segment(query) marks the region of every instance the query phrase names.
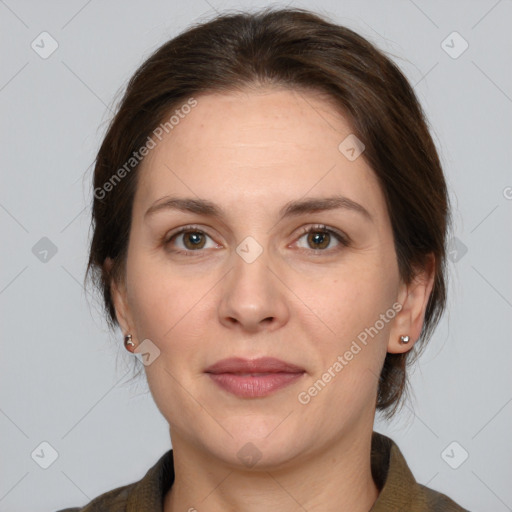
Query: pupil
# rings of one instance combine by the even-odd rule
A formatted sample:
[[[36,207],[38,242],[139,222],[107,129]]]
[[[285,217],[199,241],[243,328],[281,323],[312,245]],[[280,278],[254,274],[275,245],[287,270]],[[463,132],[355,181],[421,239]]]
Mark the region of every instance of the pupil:
[[[191,246],[194,248],[201,246],[203,241],[201,240],[202,234],[201,234],[197,232],[189,232],[187,236],[184,238],[185,242],[186,245]]]
[[[314,233],[310,235],[310,240],[313,244],[317,245],[321,245],[321,248],[325,248],[328,244],[329,237],[328,233],[316,232],[314,232]],[[326,241],[327,239],[327,243],[325,243]]]

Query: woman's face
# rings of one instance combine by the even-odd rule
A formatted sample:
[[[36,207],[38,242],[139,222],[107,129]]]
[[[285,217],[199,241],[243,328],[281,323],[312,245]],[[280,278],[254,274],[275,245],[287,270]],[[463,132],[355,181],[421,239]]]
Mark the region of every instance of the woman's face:
[[[372,430],[379,373],[387,351],[404,352],[413,344],[399,346],[400,333],[416,338],[421,327],[423,302],[418,297],[416,310],[408,305],[414,295],[400,280],[391,227],[382,191],[373,172],[350,139],[351,128],[324,98],[297,91],[267,89],[256,92],[196,96],[197,104],[159,141],[144,160],[134,203],[125,280],[113,293],[120,326],[139,344],[146,340],[148,383],[157,406],[170,425],[173,444],[182,443],[232,464],[246,464],[249,458],[270,466],[309,457],[343,438]],[[277,358],[300,369],[294,374],[283,372],[278,375],[216,375],[205,371],[216,362],[234,357],[252,360],[263,357]],[[180,199],[181,203],[163,206],[168,199]],[[256,381],[268,391],[254,391]],[[204,201],[215,209],[197,207]]]

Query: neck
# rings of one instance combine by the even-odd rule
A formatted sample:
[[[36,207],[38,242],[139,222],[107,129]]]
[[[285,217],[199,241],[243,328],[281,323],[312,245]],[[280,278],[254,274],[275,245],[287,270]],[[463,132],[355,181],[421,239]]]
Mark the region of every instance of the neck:
[[[370,457],[372,428],[363,433],[359,430],[356,435],[345,435],[323,451],[306,456],[299,456],[284,468],[280,467],[267,471],[240,469],[226,464],[221,460],[199,450],[178,434],[173,432],[173,447],[175,480],[164,501],[164,512],[190,511],[205,512],[221,512],[241,510],[249,512],[262,512],[271,509],[287,512],[306,510],[310,512],[368,512],[377,499],[379,491],[372,478]]]

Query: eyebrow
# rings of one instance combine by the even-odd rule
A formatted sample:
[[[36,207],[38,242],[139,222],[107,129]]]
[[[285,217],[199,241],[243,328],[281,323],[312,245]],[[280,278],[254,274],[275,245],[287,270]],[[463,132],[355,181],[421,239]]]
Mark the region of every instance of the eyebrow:
[[[360,214],[368,220],[373,222],[373,218],[369,211],[360,204],[344,196],[336,195],[335,196],[316,198],[309,198],[291,201],[285,204],[279,212],[280,219],[331,210],[342,209],[355,212]],[[175,210],[213,217],[224,220],[227,216],[225,212],[221,207],[210,201],[205,199],[183,198],[166,196],[153,203],[144,214],[144,218],[152,215],[159,211],[170,210]]]

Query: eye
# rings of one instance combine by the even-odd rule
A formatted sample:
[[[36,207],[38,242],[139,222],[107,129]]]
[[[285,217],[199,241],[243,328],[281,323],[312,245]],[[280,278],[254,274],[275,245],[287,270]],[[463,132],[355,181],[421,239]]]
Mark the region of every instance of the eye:
[[[185,226],[169,236],[165,237],[163,242],[166,247],[171,246],[176,246],[178,247],[169,249],[171,252],[188,256],[193,256],[194,251],[200,253],[202,249],[219,248],[219,245],[215,243],[207,233],[195,226]],[[312,250],[315,252],[331,252],[332,248],[333,242],[337,242],[339,246],[345,247],[349,245],[349,241],[348,237],[339,232],[324,225],[315,225],[304,228],[298,241],[305,237],[308,247],[302,248]],[[210,246],[206,245],[208,239],[212,240]]]
[[[348,238],[337,231],[329,228],[324,225],[316,225],[305,228],[302,232],[302,235],[299,239],[306,237],[306,242],[309,246],[304,249],[312,249],[313,251],[330,252],[329,246],[335,241],[340,245],[345,247],[349,245]]]
[[[181,247],[178,243],[178,249],[171,249],[172,252],[185,255],[190,256],[192,252],[200,252],[201,249],[216,248],[220,246],[213,242],[208,248],[206,241],[208,237],[211,241],[211,237],[201,230],[193,226],[187,226],[182,228],[165,239],[164,244],[166,246],[170,246],[174,245],[175,241],[181,242]]]

